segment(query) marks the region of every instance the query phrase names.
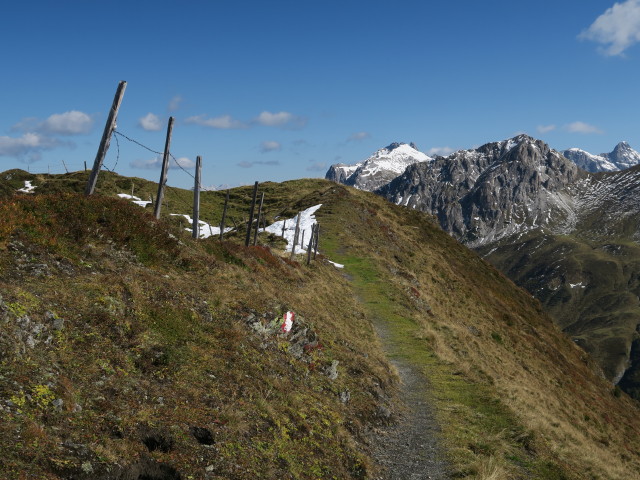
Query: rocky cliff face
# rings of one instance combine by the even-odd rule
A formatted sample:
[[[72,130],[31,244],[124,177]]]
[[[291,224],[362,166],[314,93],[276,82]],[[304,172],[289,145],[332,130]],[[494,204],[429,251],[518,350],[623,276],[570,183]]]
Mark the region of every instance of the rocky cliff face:
[[[378,192],[394,203],[429,212],[437,216],[443,228],[471,247],[487,244],[515,233],[521,233],[532,228],[562,224],[572,217],[573,199],[565,188],[580,176],[578,167],[542,142],[525,135],[520,135],[511,139],[487,144],[475,150],[458,151],[447,157],[438,157],[432,162],[413,165]]]
[[[335,164],[331,166],[325,177],[326,179],[352,186],[362,190],[373,191],[387,184],[399,175],[410,165],[417,163],[430,161],[431,157],[417,150],[416,144],[394,143],[379,150],[367,159],[354,165]]]
[[[640,164],[640,154],[633,149],[628,143],[623,141],[617,144],[612,152],[595,155],[580,149],[576,148],[565,150],[562,153],[565,157],[573,161],[579,167],[589,172],[606,172],[623,170],[634,166]]]

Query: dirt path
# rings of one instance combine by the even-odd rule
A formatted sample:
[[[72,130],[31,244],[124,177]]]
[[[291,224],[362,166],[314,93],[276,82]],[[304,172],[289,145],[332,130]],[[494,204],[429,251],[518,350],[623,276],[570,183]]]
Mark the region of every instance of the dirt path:
[[[442,480],[450,478],[447,472],[447,464],[438,441],[440,429],[428,401],[428,381],[420,370],[401,357],[396,357],[390,360],[397,370],[401,380],[400,399],[403,408],[397,409],[401,416],[396,423],[378,430],[372,438],[374,457],[386,471],[386,475],[376,478],[376,480],[418,480],[427,479]],[[396,346],[387,331],[383,321],[375,320],[376,330],[388,355],[392,356]]]

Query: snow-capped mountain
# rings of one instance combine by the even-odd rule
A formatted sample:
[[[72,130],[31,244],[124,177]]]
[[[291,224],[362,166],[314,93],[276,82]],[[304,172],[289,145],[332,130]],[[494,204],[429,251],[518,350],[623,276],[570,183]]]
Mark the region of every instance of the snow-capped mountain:
[[[395,142],[379,150],[367,159],[354,165],[336,164],[330,167],[325,177],[326,179],[352,186],[364,190],[373,191],[385,185],[402,173],[410,165],[421,162],[430,162],[432,158],[418,150],[415,144],[397,143]]]
[[[589,172],[606,172],[623,170],[631,167],[640,164],[640,153],[636,152],[627,142],[624,141],[617,144],[613,151],[609,153],[603,153],[598,155],[594,155],[578,148],[572,148],[561,152],[565,157],[573,161],[579,167]]]
[[[477,247],[516,233],[541,226],[556,225],[572,216],[574,199],[565,188],[579,177],[580,171],[573,163],[541,141],[524,134],[507,140],[487,144],[477,149],[458,151],[446,157],[438,157],[431,162],[413,165],[407,168],[404,173],[377,191],[394,203],[425,211],[437,216],[443,228],[471,247]]]

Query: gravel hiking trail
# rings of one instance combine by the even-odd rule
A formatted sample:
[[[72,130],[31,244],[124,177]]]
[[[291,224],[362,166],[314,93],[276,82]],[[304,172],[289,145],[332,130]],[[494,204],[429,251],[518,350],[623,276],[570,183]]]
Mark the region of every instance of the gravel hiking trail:
[[[391,338],[384,321],[374,318],[374,325],[385,350],[398,373],[401,381],[399,400],[402,404],[394,411],[396,421],[387,426],[379,428],[371,438],[374,459],[385,469],[381,476],[375,477],[375,480],[421,480],[425,479],[442,480],[449,479],[448,467],[443,450],[439,443],[440,428],[429,404],[429,384],[424,374],[408,360],[394,354],[398,346]]]

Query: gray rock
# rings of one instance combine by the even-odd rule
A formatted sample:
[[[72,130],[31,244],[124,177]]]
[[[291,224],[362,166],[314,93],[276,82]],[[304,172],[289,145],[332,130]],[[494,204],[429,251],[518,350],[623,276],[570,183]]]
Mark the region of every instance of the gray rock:
[[[338,370],[339,361],[337,360],[333,360],[330,366],[329,366],[325,369],[325,373],[331,380],[335,380],[337,379],[339,375]]]

